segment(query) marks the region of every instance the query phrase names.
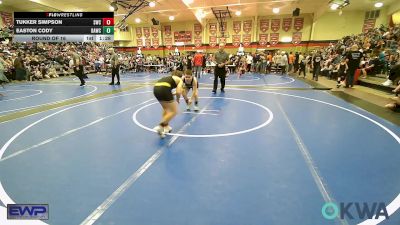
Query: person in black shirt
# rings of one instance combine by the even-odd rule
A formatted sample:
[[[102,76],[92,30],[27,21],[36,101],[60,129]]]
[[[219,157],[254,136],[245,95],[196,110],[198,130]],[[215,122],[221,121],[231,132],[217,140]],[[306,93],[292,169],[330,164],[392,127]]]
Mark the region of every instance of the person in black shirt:
[[[319,52],[316,54],[315,54],[312,60],[313,62],[312,67],[313,65],[313,80],[318,81],[318,76],[319,74],[321,69],[322,57]]]
[[[299,71],[299,77],[303,71],[304,77],[305,79],[306,75],[306,65],[307,61],[305,57],[303,57],[301,61],[299,61],[301,62],[297,64],[297,69],[296,67],[295,72]],[[300,55],[298,54],[296,55],[298,55],[296,59],[297,60],[298,60]]]
[[[346,88],[351,87],[353,87],[355,71],[359,68],[360,62],[363,56],[363,55],[358,49],[358,44],[357,46],[356,44],[351,47],[351,51],[347,54],[346,59],[347,59],[348,71],[346,77]]]
[[[347,63],[345,58],[342,58],[342,60],[339,64],[338,66],[337,64],[338,70],[337,87],[338,89],[341,85],[341,84],[345,79],[347,72],[348,68]]]
[[[301,63],[299,57],[300,54],[297,52],[295,54],[294,68],[294,72],[297,72],[299,70],[299,66],[301,66]],[[300,70],[299,73],[301,72]]]
[[[120,76],[119,72],[120,68],[120,64],[118,56],[115,52],[113,48],[110,48],[108,51],[110,55],[110,62],[112,69],[112,79],[111,83],[108,84],[110,85],[114,85],[114,79],[115,75],[117,77],[117,81],[116,85],[120,85]]]
[[[80,55],[78,55],[76,50],[73,46],[70,50],[69,48],[69,54],[71,57],[73,61],[73,64],[72,64],[74,71],[75,74],[79,79],[81,83],[80,86],[83,87],[85,86],[85,82],[83,78],[84,78],[83,69],[82,59]]]

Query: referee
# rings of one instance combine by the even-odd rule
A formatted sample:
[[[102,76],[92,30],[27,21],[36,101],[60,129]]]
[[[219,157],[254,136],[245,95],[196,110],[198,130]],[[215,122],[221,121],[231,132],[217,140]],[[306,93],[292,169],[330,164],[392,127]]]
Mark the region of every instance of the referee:
[[[110,84],[108,85],[114,85],[114,77],[116,76],[117,78],[117,83],[115,85],[120,85],[120,81],[119,68],[120,66],[118,56],[115,52],[113,48],[110,48],[109,51],[110,55],[111,53],[110,61],[112,69],[112,80]]]
[[[75,48],[76,47],[72,47],[69,51],[71,58],[72,56],[73,63],[73,67],[75,75],[78,77],[81,83],[80,85],[81,87],[85,86],[85,82],[83,78],[84,77],[83,66],[82,59],[80,55],[77,52]]]
[[[218,85],[218,78],[220,78],[221,84],[221,92],[224,92],[226,74],[226,70],[225,66],[229,60],[229,56],[224,50],[225,43],[220,43],[219,46],[219,50],[216,52],[214,57],[216,66],[215,65],[214,74],[214,82],[213,91],[212,91],[215,95]]]

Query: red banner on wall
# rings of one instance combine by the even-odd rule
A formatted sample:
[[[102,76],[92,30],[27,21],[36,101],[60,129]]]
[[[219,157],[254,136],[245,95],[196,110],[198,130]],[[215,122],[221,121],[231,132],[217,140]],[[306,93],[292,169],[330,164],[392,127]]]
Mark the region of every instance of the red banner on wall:
[[[188,44],[192,43],[192,32],[190,31],[180,31],[178,32],[174,32],[174,41],[177,42],[183,42]]]
[[[260,31],[262,32],[266,32],[269,28],[269,19],[261,19],[260,22]]]
[[[211,35],[215,35],[217,31],[217,24],[215,23],[210,23],[209,26],[209,32]]]
[[[158,38],[158,31],[157,27],[151,27],[152,35],[152,36],[156,38],[157,36]]]
[[[300,44],[301,42],[302,36],[302,32],[294,32],[292,38],[292,43],[295,44]]]
[[[277,32],[280,28],[280,19],[272,19],[271,22],[271,29],[273,32]]]
[[[209,44],[211,47],[215,47],[217,43],[217,37],[215,36],[210,36],[209,39]]]
[[[286,32],[290,30],[291,28],[292,22],[292,18],[284,18],[282,22],[282,29]]]
[[[202,45],[202,37],[200,36],[194,36],[194,45],[197,47],[201,47]]]
[[[136,36],[139,38],[143,37],[142,36],[142,28],[141,27],[137,27],[136,30]]]
[[[268,34],[259,34],[259,44],[263,46],[267,44],[268,40]]]
[[[143,47],[143,43],[142,39],[137,39],[137,46],[139,47]]]
[[[232,44],[235,46],[239,46],[241,42],[241,35],[232,35]]]
[[[218,43],[222,43],[226,44],[226,38],[224,37],[220,37],[218,41]]]
[[[237,34],[241,32],[241,21],[233,21],[233,31]]]
[[[194,24],[194,32],[196,35],[200,35],[202,31],[202,27],[201,24],[196,24],[198,23]]]
[[[143,33],[146,38],[150,37],[150,28],[148,27],[143,27]]]
[[[151,48],[151,39],[145,39],[145,47],[147,48]]]
[[[362,32],[365,33],[369,32],[367,31],[374,28],[375,27],[376,19],[367,19],[369,20],[364,20],[363,28]]]
[[[152,45],[156,50],[159,46],[159,39],[157,38],[153,38],[152,41]]]
[[[243,21],[243,30],[246,34],[247,33],[251,32],[252,28],[252,20],[245,20],[247,21]]]
[[[294,25],[293,25],[295,30],[297,31],[301,31],[299,30],[303,29],[304,22],[304,18],[295,18],[294,21]]]
[[[251,43],[251,34],[243,34],[243,45],[245,46],[249,46]]]
[[[271,33],[270,36],[270,44],[273,45],[274,45],[278,44],[279,40],[279,33]]]
[[[171,26],[170,25],[166,25],[165,27],[164,25],[164,34],[169,37],[170,35],[171,37]]]
[[[170,38],[165,38],[164,41],[165,46],[169,49],[172,48],[172,38],[168,37]]]

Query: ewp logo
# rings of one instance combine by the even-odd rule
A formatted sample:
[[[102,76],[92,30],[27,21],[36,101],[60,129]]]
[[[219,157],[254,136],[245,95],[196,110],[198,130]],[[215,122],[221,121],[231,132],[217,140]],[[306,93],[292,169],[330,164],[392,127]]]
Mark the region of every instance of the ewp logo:
[[[48,220],[49,218],[49,206],[46,204],[8,204],[7,207],[7,219],[12,220],[18,219],[19,220],[23,219],[30,220]]]
[[[389,219],[389,215],[388,215],[385,203],[381,202],[379,203],[375,202],[369,205],[365,202],[361,204],[357,202],[344,203],[340,203],[340,210],[336,203],[329,202],[324,204],[321,211],[324,218],[329,220],[333,220],[339,216],[340,219],[354,219],[354,213],[358,214],[358,219],[373,219],[371,218],[377,219],[381,216],[385,216],[386,219]],[[353,205],[355,206],[356,210],[351,210]]]

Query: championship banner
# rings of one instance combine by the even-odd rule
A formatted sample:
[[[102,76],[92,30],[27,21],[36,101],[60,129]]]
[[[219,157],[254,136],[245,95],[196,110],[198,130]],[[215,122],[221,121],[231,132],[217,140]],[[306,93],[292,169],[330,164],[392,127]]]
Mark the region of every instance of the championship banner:
[[[225,37],[221,37],[220,36],[219,41],[218,43],[222,43],[226,44],[226,38]]]
[[[178,32],[174,32],[174,42],[185,42],[183,43],[188,44],[192,43],[192,32],[190,31],[180,31]]]
[[[166,25],[165,27],[164,25],[164,34],[169,37],[170,35],[171,37],[171,26],[170,25]]]
[[[260,31],[262,32],[266,32],[269,28],[269,19],[261,19],[260,22]]]
[[[302,30],[303,28],[304,22],[304,18],[295,18],[294,21],[294,25],[293,25],[295,30],[298,31]]]
[[[291,28],[292,22],[292,18],[284,18],[282,22],[282,29],[286,32],[288,32]]]
[[[147,48],[151,48],[151,39],[145,39],[145,47]]]
[[[233,21],[233,31],[237,34],[241,32],[241,21]]]
[[[369,20],[364,20],[363,28],[362,32],[365,33],[367,33],[369,30],[374,28],[375,26],[376,19],[367,19]]]
[[[153,38],[152,41],[152,45],[156,50],[159,46],[159,39],[157,38]]]
[[[155,38],[158,37],[158,31],[157,27],[151,27],[152,36]]]
[[[12,13],[4,12],[0,12],[1,17],[3,22],[3,27],[9,27],[14,24],[13,23]]]
[[[143,27],[143,32],[145,37],[148,38],[150,37],[150,28],[148,27]]]
[[[259,34],[259,44],[263,46],[265,46],[267,44],[268,40],[268,34]]]
[[[300,44],[301,42],[302,36],[302,32],[294,32],[292,38],[292,43],[295,44]]]
[[[251,43],[251,34],[243,34],[243,45],[245,46],[249,46]]]
[[[243,22],[243,30],[246,34],[247,33],[251,32],[252,28],[252,20],[247,20]]]
[[[215,35],[217,31],[217,24],[215,23],[210,23],[209,26],[209,31],[210,35]]]
[[[202,37],[200,36],[194,36],[194,44],[196,48],[197,46],[197,48],[202,46]]]
[[[153,38],[152,41],[152,45],[156,50],[159,46],[159,39],[157,38]]]
[[[136,30],[136,34],[137,38],[141,38],[142,36],[142,28],[141,27],[137,27]]]
[[[241,41],[241,35],[232,35],[232,44],[237,47],[240,45]]]
[[[280,28],[280,19],[271,19],[271,29],[273,32],[277,32]]]
[[[273,45],[274,45],[278,44],[279,40],[279,33],[271,33],[270,36],[270,44]]]
[[[196,35],[200,35],[202,31],[202,27],[201,24],[194,24],[194,32]]]
[[[165,46],[169,49],[172,48],[172,38],[165,38],[164,41]]]
[[[137,39],[137,46],[139,47],[143,47],[143,43],[142,39]]]
[[[220,32],[225,31],[223,32],[227,31],[227,22],[223,22],[221,27],[221,24],[219,24],[219,30]]]
[[[209,36],[209,44],[211,47],[215,47],[217,43],[217,37],[215,36]]]

